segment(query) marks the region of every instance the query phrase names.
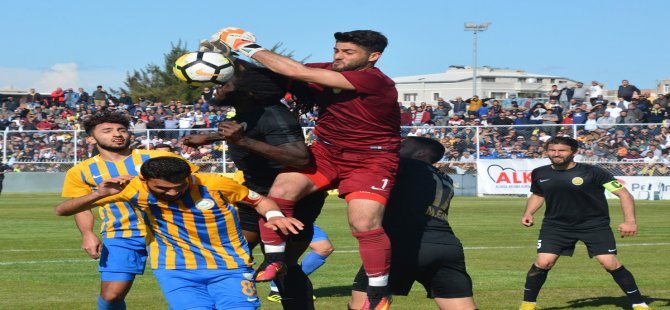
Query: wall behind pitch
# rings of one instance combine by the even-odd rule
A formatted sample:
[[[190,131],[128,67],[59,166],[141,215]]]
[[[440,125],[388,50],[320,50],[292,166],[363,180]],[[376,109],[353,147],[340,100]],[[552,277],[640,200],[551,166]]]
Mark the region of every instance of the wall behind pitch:
[[[64,172],[53,173],[35,172],[28,172],[24,173],[7,173],[4,180],[2,193],[30,193],[28,192],[37,193],[61,193],[65,175]]]

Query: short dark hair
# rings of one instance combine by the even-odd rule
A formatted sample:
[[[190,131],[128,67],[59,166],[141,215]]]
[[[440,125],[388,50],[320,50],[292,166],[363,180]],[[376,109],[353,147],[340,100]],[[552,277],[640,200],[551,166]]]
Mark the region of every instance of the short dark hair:
[[[355,31],[343,32],[336,32],[334,35],[336,42],[340,42],[353,43],[363,48],[370,53],[374,52],[378,52],[382,53],[388,44],[388,40],[384,35],[379,32],[371,30],[353,30]]]
[[[560,145],[566,145],[570,146],[572,151],[576,152],[579,146],[579,142],[576,140],[572,138],[563,136],[556,136],[558,137],[553,137],[546,141],[545,148],[546,148],[550,147],[548,146],[553,144]]]
[[[146,180],[155,179],[164,180],[170,182],[180,182],[189,177],[191,173],[191,169],[188,163],[184,159],[176,157],[166,156],[157,157],[151,158],[143,163],[140,169],[141,176]]]
[[[435,163],[439,161],[443,157],[445,153],[445,148],[439,141],[429,138],[413,136],[414,137],[408,137],[405,139],[413,141],[421,148],[424,149],[430,153],[430,157],[429,159],[431,163]]]
[[[129,129],[130,125],[129,119],[122,114],[117,112],[108,112],[104,112],[95,114],[92,116],[85,119],[82,124],[85,131],[89,136],[97,125],[104,123],[110,123],[119,124]]]

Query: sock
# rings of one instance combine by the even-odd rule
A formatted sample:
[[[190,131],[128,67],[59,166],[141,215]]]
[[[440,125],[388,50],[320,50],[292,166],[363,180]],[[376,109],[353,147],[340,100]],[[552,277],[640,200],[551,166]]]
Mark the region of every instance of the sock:
[[[384,276],[389,274],[391,257],[391,250],[390,241],[383,228],[376,229],[364,232],[355,232],[351,234],[358,239],[360,256],[365,270],[369,278]],[[369,283],[370,286],[378,284]]]
[[[304,273],[309,276],[311,274],[319,268],[325,263],[327,256],[323,256],[318,254],[314,252],[309,252],[303,259],[301,262],[301,266]]]
[[[276,283],[280,294],[282,297],[281,301],[283,309],[310,310],[314,310],[313,293],[313,287],[308,277],[304,273],[299,265],[291,265],[288,266],[286,275],[278,279]]]
[[[266,253],[270,253],[283,252],[285,248],[272,248],[268,249],[267,245],[272,246],[280,246],[285,247],[285,243],[288,236],[284,235],[279,230],[275,231],[269,228],[267,228],[263,225],[267,222],[264,217],[260,217],[259,222],[259,230],[261,238],[262,243],[266,245],[265,249]],[[268,197],[277,203],[281,210],[283,214],[287,217],[291,217],[293,214],[293,207],[296,203],[294,201],[273,197]]]
[[[616,282],[628,297],[632,304],[638,304],[643,303],[643,299],[634,279],[633,275],[622,265],[621,267],[613,271],[608,271],[612,276]]]
[[[524,291],[524,296],[523,301],[530,302],[535,302],[542,286],[546,280],[549,270],[547,269],[542,269],[537,267],[533,264],[527,274],[525,286]]]
[[[98,310],[126,310],[126,305],[125,300],[109,301],[104,300],[101,295],[100,297],[99,295],[97,302],[98,306]]]

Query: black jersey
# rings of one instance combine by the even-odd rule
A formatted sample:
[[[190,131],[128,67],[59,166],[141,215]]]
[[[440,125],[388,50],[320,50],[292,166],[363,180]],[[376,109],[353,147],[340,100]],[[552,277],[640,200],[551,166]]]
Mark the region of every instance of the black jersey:
[[[402,244],[403,250],[412,245],[418,246],[421,242],[444,244],[456,244],[460,245],[460,241],[456,238],[448,222],[448,213],[451,200],[454,194],[453,187],[453,182],[450,177],[442,174],[431,165],[415,159],[401,158],[396,178],[396,183],[392,189],[384,215],[383,225],[393,244]]]
[[[532,171],[531,192],[545,198],[546,208],[542,227],[552,227],[564,229],[588,229],[609,226],[610,220],[604,185],[616,180],[612,174],[600,168],[588,164],[578,163],[572,169],[564,170],[555,170],[549,165],[536,168]]]
[[[295,116],[285,107],[278,104],[265,107],[261,110],[251,112],[239,113],[235,116],[234,120],[245,126],[245,136],[255,140],[261,141],[275,146],[298,141],[304,141],[303,132]],[[280,163],[268,159],[262,156],[231,144],[229,147],[230,156],[237,168],[243,171],[245,180],[244,185],[256,192],[266,195],[276,177],[284,168]]]

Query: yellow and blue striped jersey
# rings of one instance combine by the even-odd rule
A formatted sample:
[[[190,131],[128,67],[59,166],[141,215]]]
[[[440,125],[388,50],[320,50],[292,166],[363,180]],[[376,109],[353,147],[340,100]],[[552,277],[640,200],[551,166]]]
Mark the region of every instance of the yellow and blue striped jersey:
[[[143,182],[138,178],[134,178],[121,193],[99,200],[98,203],[128,201],[147,214],[147,220],[153,234],[153,242],[149,245],[150,251],[151,265],[153,269],[233,269],[252,266],[250,252],[239,225],[238,215],[234,204],[243,200],[248,201],[261,198],[256,194],[251,194],[247,188],[230,179],[217,174],[195,173],[190,177],[188,190],[181,199],[173,202],[159,201],[148,190]]]
[[[138,175],[142,163],[150,158],[164,156],[178,157],[175,153],[147,150],[133,150],[131,154],[124,159],[116,162],[106,161],[99,155],[90,158],[79,163],[67,171],[62,191],[62,197],[73,198],[80,197],[91,193],[96,190],[99,184],[108,179],[124,175]],[[129,204],[124,202],[106,204],[97,210],[102,221],[101,231],[103,238],[124,238],[144,236],[148,233],[141,214]]]

